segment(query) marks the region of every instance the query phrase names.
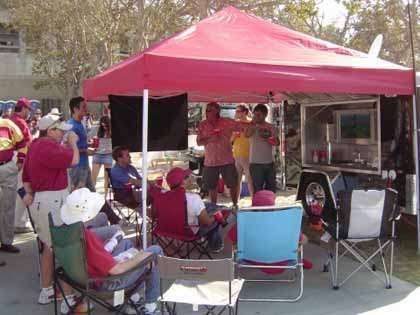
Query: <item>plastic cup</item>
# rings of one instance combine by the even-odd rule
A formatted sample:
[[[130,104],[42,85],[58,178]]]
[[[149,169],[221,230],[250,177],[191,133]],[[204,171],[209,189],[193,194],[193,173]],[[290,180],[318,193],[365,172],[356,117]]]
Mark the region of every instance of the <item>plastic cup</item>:
[[[216,221],[217,222],[223,226],[226,226],[227,224],[221,211],[216,211],[218,212],[214,213],[214,217]]]
[[[163,183],[163,177],[158,177],[156,180],[156,184],[161,187],[162,187]]]
[[[276,138],[274,137],[269,137],[268,139],[268,143],[272,145],[273,146],[274,146],[278,143],[276,143]]]
[[[93,140],[92,144],[93,148],[98,148],[99,146],[99,139],[98,137],[94,137]]]

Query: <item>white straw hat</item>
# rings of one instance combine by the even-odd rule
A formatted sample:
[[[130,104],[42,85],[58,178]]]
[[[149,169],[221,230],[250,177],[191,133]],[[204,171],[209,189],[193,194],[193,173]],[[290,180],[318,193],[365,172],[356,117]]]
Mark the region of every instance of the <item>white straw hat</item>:
[[[52,115],[56,115],[61,116],[62,114],[57,107],[53,107],[55,108],[52,108],[50,112],[48,114]]]
[[[93,218],[99,213],[105,202],[105,200],[103,196],[97,193],[93,192],[86,188],[81,188],[74,191],[69,195],[68,195],[64,204],[61,209],[61,218],[64,223],[68,225],[78,222],[84,222],[88,221]]]
[[[47,114],[40,119],[38,124],[39,130],[45,130],[49,129],[53,127],[64,131],[68,131],[72,129],[72,125],[65,122],[60,121],[60,116],[56,115]]]

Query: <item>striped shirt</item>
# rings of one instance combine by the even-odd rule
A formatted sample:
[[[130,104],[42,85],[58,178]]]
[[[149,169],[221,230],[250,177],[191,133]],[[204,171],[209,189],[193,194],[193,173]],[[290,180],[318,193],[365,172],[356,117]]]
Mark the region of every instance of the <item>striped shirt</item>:
[[[0,163],[9,161],[13,158],[13,154],[16,149],[18,153],[26,153],[26,144],[22,133],[18,126],[9,119],[0,118]]]
[[[15,113],[9,118],[18,126],[22,133],[24,140],[25,144],[25,148],[22,148],[22,150],[19,150],[17,157],[19,163],[23,163],[27,153],[28,147],[30,143],[32,140],[32,136],[29,128],[25,120],[20,117],[19,114]]]

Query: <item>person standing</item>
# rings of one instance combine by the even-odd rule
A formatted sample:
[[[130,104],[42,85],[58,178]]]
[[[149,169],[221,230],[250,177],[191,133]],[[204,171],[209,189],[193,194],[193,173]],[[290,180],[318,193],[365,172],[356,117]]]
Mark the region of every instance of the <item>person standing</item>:
[[[30,130],[32,137],[32,139],[34,139],[39,137],[39,129],[38,127],[39,121],[42,117],[42,110],[39,108],[37,108],[34,113],[34,115],[31,119],[29,125]]]
[[[240,196],[242,180],[242,175],[244,174],[247,181],[248,189],[252,197],[254,193],[253,184],[252,179],[249,168],[249,148],[250,150],[249,139],[245,135],[245,127],[242,131],[234,132],[232,137],[233,149],[233,155],[235,160],[235,164],[238,174],[238,196]],[[249,111],[247,107],[243,104],[236,106],[235,119],[240,122],[249,123],[248,115]]]
[[[21,162],[14,163],[13,158],[14,152],[18,150],[18,154],[24,154],[26,149],[24,138],[22,133],[18,126],[9,119],[0,118],[0,244],[1,242],[0,251],[12,253],[19,253],[20,251],[17,247],[13,246],[14,232],[14,226],[15,206],[17,191],[17,180],[18,172],[22,166]],[[0,262],[0,266],[5,264]]]
[[[276,189],[276,177],[273,152],[273,146],[278,146],[280,142],[274,126],[266,121],[268,110],[266,104],[257,104],[253,111],[253,119],[245,134],[250,140],[250,172],[252,177],[255,193],[261,190],[270,190],[275,193]]]
[[[96,186],[97,177],[103,164],[105,170],[104,173],[104,179],[105,196],[107,196],[108,187],[108,183],[109,179],[106,170],[112,168],[112,150],[111,127],[110,120],[108,116],[102,116],[99,122],[99,126],[97,134],[97,140],[94,140],[95,153],[93,157],[92,170],[92,181],[94,186]]]
[[[24,138],[25,148],[23,152],[19,152],[17,156],[17,163],[23,165],[27,149],[32,140],[32,135],[29,127],[26,121],[30,114],[31,110],[31,105],[28,99],[23,97],[18,100],[13,114],[10,119],[19,127],[22,133]],[[16,197],[15,218],[14,227],[15,225],[15,233],[24,233],[29,232],[32,230],[29,226],[29,220],[25,205],[24,206],[23,202],[21,198],[17,193]],[[22,169],[20,166],[20,170],[18,174],[18,182],[17,187],[18,189],[22,187]]]
[[[54,223],[58,225],[62,224],[59,211],[68,194],[68,182],[67,169],[79,163],[79,152],[77,146],[78,136],[73,132],[69,132],[72,127],[71,125],[60,121],[59,116],[51,115],[47,115],[42,117],[39,123],[40,137],[31,143],[23,169],[22,178],[25,190],[24,202],[29,208],[39,239],[43,245],[40,259],[41,281],[42,287],[38,301],[39,304],[47,304],[53,302],[54,291],[52,287],[53,269],[53,257],[51,249],[51,239],[49,225],[48,214],[51,213]],[[65,132],[68,132],[66,142],[66,144],[61,144]]]
[[[203,175],[203,180],[205,188],[209,190],[211,202],[217,204],[217,185],[221,174],[225,184],[229,188],[233,206],[236,207],[238,199],[238,175],[235,167],[232,149],[231,138],[234,131],[240,131],[243,124],[240,124],[231,119],[220,117],[220,105],[215,102],[210,102],[206,108],[206,120],[202,121],[198,126],[197,145],[203,145],[205,150],[205,155]]]
[[[91,170],[89,164],[88,155],[88,151],[87,134],[85,129],[82,123],[83,118],[87,113],[87,105],[83,97],[76,97],[71,99],[69,105],[72,118],[68,120],[68,123],[73,126],[71,130],[78,136],[77,148],[78,147],[80,156],[80,160],[78,164],[70,169],[69,173],[71,181],[71,191],[76,189],[86,187],[92,191],[96,191],[92,181]]]

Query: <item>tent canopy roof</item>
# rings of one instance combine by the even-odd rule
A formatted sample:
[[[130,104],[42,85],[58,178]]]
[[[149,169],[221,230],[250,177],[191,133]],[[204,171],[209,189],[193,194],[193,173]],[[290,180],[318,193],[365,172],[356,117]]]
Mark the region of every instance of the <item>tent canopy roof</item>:
[[[152,96],[170,95],[187,92],[190,100],[199,101],[218,100],[228,102],[255,102],[266,101],[269,93],[275,94],[300,92],[309,93],[399,94],[408,95],[413,93],[413,78],[412,70],[377,58],[369,58],[367,54],[340,46],[297,32],[246,13],[232,7],[228,7],[181,32],[115,65],[107,70],[84,82],[84,95],[88,101],[106,101],[109,94],[128,95],[140,95],[146,87]]]

